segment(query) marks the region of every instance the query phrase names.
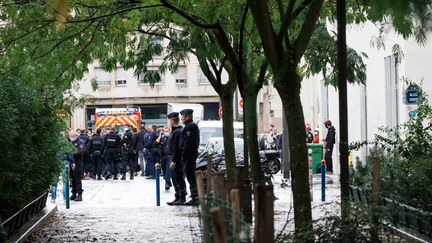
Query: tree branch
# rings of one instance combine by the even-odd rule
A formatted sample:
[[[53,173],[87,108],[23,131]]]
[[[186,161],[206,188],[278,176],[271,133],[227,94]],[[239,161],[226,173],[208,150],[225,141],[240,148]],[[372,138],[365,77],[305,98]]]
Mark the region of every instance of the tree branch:
[[[163,4],[162,5],[175,12],[189,21],[193,24],[201,28],[208,29],[217,29],[217,24],[210,24],[204,23],[199,21],[191,15],[185,11],[179,8],[172,4],[167,0],[161,0],[159,1]]]
[[[293,17],[292,19],[291,13],[293,10],[295,2],[295,0],[290,0],[289,2],[285,13],[284,16],[280,30],[278,34],[278,40],[281,42],[283,38],[287,32],[289,27],[291,24]],[[285,41],[288,41],[289,43],[289,38]]]
[[[263,47],[270,64],[274,68],[279,65],[279,48],[281,43],[277,43],[277,37],[274,31],[270,17],[269,13],[268,8],[267,0],[248,0],[249,5],[251,9],[251,12],[254,18],[258,31],[261,37],[263,43]]]
[[[315,29],[315,26],[320,15],[323,3],[324,0],[312,0],[312,2],[308,11],[305,21],[304,21],[299,34],[295,41],[294,45],[296,53],[294,59],[295,63],[299,63],[301,58],[306,50],[309,43],[311,37]]]
[[[293,18],[297,17],[312,1],[313,0],[304,0],[294,12],[293,14]]]
[[[240,29],[239,51],[238,49],[239,56],[239,65],[243,65],[244,56],[243,55],[244,35],[245,25],[247,17],[248,10],[249,8],[247,2],[244,9],[241,22]]]

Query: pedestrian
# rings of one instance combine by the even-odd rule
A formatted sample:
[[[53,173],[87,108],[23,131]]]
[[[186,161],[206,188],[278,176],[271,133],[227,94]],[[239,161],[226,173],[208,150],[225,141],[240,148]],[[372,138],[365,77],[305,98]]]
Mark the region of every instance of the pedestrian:
[[[103,160],[103,155],[102,153],[104,145],[104,138],[101,137],[101,128],[98,128],[89,143],[88,148],[93,167],[93,179],[102,180],[101,176],[102,172]]]
[[[160,160],[162,168],[163,173],[163,177],[165,181],[165,190],[169,190],[172,185],[171,180],[171,172],[169,168],[171,161],[171,156],[168,152],[168,142],[170,135],[171,130],[169,127],[165,127],[160,133],[158,138],[157,141],[159,143],[160,155]]]
[[[190,187],[191,199],[183,205],[198,205],[198,197],[196,181],[195,174],[195,169],[200,137],[200,133],[199,129],[197,125],[193,120],[193,109],[185,109],[180,111],[182,123],[184,124],[180,140],[180,145],[182,152],[182,161],[184,164],[184,172],[187,179]]]
[[[140,128],[140,132],[136,134],[136,137],[134,147],[136,150],[138,154],[138,158],[141,171],[141,176],[145,176],[145,158],[144,154],[145,154],[144,150],[144,146],[145,136],[146,132],[145,125],[141,124]]]
[[[306,136],[306,143],[312,143],[314,138],[314,137],[311,131],[312,129],[311,130],[311,125],[307,123],[305,124]]]
[[[84,153],[85,145],[84,141],[79,138],[78,133],[74,131],[70,131],[69,136],[70,140],[75,147],[75,151],[73,154],[74,162],[70,162],[70,175],[72,179],[72,193],[70,199],[76,201],[82,201],[82,193],[83,193],[81,177],[82,173],[82,168],[83,164],[82,161]]]
[[[333,168],[332,153],[335,142],[335,136],[336,134],[335,129],[332,125],[332,123],[330,120],[326,120],[324,123],[325,127],[329,130],[328,131],[325,141],[325,153],[324,158],[326,162],[327,171],[331,173],[333,173]]]
[[[151,125],[147,127],[147,133],[145,137],[144,146],[145,150],[146,162],[146,174],[148,175],[147,179],[155,179],[155,170],[154,172],[156,162],[158,159],[159,148],[156,140],[157,136],[156,132]]]
[[[132,155],[133,153],[133,134],[128,124],[127,123],[124,127],[125,132],[121,141],[121,171],[122,175],[121,180],[125,180],[126,178],[127,167],[129,164],[130,172],[130,180],[134,180],[134,168],[135,164],[134,164]]]
[[[111,178],[111,174],[113,176],[113,180],[118,180],[117,176],[118,172],[118,157],[120,150],[120,145],[121,140],[120,136],[116,133],[116,129],[114,125],[113,127],[111,127],[110,133],[106,136],[104,141],[105,147],[104,145],[105,165],[105,179],[107,180]]]
[[[88,144],[90,140],[89,136],[88,136],[86,131],[83,129],[76,129],[79,130],[79,137],[85,144],[85,148],[83,158],[83,170],[84,168],[83,178],[89,179],[91,177],[92,167],[90,159],[90,155],[88,149]]]
[[[174,186],[175,194],[175,198],[172,202],[167,202],[168,205],[183,205],[186,201],[186,185],[184,177],[184,165],[182,161],[182,151],[180,147],[180,139],[182,132],[182,128],[179,124],[179,112],[173,112],[167,115],[170,122],[171,130],[172,130],[168,140],[167,151],[167,155],[169,155],[171,160],[169,169],[172,173],[172,182]]]
[[[137,148],[137,146],[136,148],[138,136],[137,129],[134,127],[132,127],[133,136],[132,139],[132,160],[134,164],[134,176],[138,176],[138,171],[140,171],[140,167]]]

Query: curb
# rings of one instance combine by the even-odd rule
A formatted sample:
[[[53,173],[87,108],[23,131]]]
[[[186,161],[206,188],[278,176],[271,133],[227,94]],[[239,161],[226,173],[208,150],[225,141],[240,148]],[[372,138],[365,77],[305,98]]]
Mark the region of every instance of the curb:
[[[22,227],[26,227],[27,230],[25,232],[18,236],[14,237],[14,239],[9,242],[22,243],[26,242],[27,238],[32,234],[48,219],[57,211],[57,205],[47,205],[40,213],[43,215],[39,215],[33,216],[38,218],[36,222],[31,225],[27,226],[25,225]],[[15,238],[20,237],[17,239]]]

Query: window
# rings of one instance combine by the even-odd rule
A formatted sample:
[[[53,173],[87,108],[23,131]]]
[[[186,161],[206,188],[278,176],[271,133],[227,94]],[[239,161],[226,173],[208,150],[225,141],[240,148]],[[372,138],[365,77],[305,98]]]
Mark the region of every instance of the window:
[[[99,86],[110,86],[111,84],[111,75],[110,73],[106,71],[101,68],[95,68],[95,78],[98,85]]]
[[[185,84],[187,83],[186,72],[186,66],[179,66],[179,67],[175,75],[177,85],[178,84]]]
[[[127,75],[126,71],[122,68],[117,68],[116,72],[116,76],[115,85],[118,86],[125,86],[127,82]]]
[[[198,80],[200,84],[209,84],[209,81],[201,69],[199,72],[199,75]]]
[[[394,55],[385,57],[385,68],[386,90],[386,110],[387,126],[393,127],[399,125],[399,87],[397,70],[398,68]]]
[[[138,78],[140,84],[150,84],[151,82],[155,82],[155,80],[159,80],[159,81],[155,83],[162,83],[163,81],[161,76],[160,75],[159,71],[159,67],[155,66],[149,66],[148,65],[147,70],[145,73],[141,73]]]
[[[162,45],[162,37],[158,36],[154,36],[152,37],[151,38],[151,43],[154,45]]]

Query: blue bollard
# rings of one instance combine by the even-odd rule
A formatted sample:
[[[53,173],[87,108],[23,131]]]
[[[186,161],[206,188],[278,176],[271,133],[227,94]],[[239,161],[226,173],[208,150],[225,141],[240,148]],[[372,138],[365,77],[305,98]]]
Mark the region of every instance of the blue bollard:
[[[155,166],[156,182],[156,206],[160,206],[160,181],[159,183],[160,171],[161,167],[159,163],[158,162]]]
[[[326,162],[327,161],[323,160],[321,162],[321,201],[325,202],[325,192],[326,182],[325,184],[326,178]]]
[[[70,169],[69,165],[70,166],[68,161],[65,161],[68,163],[66,163],[64,168],[65,170],[63,181],[63,190],[64,190],[63,194],[65,198],[66,202],[66,209],[69,209],[70,207],[69,185]]]

